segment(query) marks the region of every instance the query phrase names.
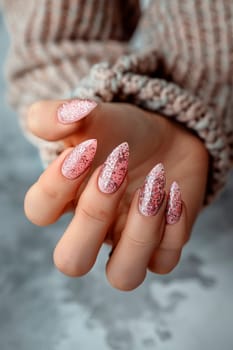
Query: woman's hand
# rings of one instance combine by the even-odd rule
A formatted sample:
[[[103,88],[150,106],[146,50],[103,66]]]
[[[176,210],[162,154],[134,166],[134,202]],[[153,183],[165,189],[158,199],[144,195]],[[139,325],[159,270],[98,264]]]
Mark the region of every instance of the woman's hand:
[[[107,275],[110,282],[114,287],[124,290],[136,288],[145,278],[147,267],[155,273],[168,273],[177,265],[184,245],[190,237],[192,226],[202,206],[205,193],[208,169],[208,154],[202,142],[188,131],[173,121],[131,105],[122,103],[90,103],[76,100],[71,102],[61,101],[45,101],[34,104],[30,109],[28,115],[28,128],[37,136],[50,141],[63,140],[67,148],[44,172],[28,192],[25,199],[25,212],[30,221],[38,225],[47,225],[53,223],[64,213],[71,209],[75,212],[72,221],[55,249],[54,260],[57,267],[67,275],[79,276],[88,272],[95,262],[99,249],[104,241],[114,246],[113,252],[107,264]],[[123,166],[116,171],[112,171],[113,164],[119,163],[119,158],[124,160]],[[103,180],[103,167],[107,175],[114,173],[114,182],[107,179]],[[109,169],[109,162],[106,158],[112,149],[120,144],[110,158],[112,164]],[[171,200],[167,200],[173,180],[178,183],[179,187],[173,184]],[[111,184],[112,192],[104,190],[104,184]],[[129,144],[130,153],[128,166],[127,143]],[[145,177],[151,170],[149,181],[145,182]],[[91,139],[72,151],[74,146]],[[166,186],[164,170],[160,162],[164,165],[166,176]],[[180,201],[179,186],[181,191],[182,205]],[[98,145],[96,153],[96,142],[92,139],[97,139]]]

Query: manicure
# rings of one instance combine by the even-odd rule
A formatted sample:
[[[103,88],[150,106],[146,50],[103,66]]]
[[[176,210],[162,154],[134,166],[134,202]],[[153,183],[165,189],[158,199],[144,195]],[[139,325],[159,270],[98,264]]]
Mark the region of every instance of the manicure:
[[[58,121],[64,124],[68,124],[73,123],[87,116],[97,105],[98,104],[94,101],[85,99],[76,99],[65,103],[60,106],[58,110],[57,115]]]
[[[116,192],[123,182],[126,175],[128,169],[129,149],[128,143],[124,142],[115,148],[112,152],[108,157],[103,165],[98,178],[98,186],[101,192],[106,193],[112,193]]]
[[[64,177],[71,180],[78,178],[91,164],[94,158],[96,152],[97,146],[97,140],[95,139],[92,139],[85,141],[75,147],[73,150],[65,159],[62,166],[61,171]]]
[[[139,198],[139,212],[145,216],[152,216],[156,215],[163,201],[165,191],[164,190],[166,181],[165,176],[164,166],[160,163],[154,167],[147,176],[143,186],[140,191]]]
[[[170,189],[168,197],[168,200],[166,212],[166,220],[168,224],[174,224],[178,222],[180,218],[182,210],[182,206],[181,193],[179,185],[178,186],[177,182],[173,182]]]

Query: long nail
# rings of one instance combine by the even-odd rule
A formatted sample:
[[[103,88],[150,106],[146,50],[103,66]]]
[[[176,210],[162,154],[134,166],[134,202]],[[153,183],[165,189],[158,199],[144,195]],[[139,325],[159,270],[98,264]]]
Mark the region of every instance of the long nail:
[[[94,158],[96,152],[97,146],[97,140],[95,139],[91,139],[86,141],[85,141],[75,147],[71,153],[66,157],[63,163],[61,170],[62,174],[67,178],[72,180],[78,178],[91,164]]]
[[[85,99],[74,99],[76,100],[72,100],[65,103],[60,106],[57,112],[57,115],[58,121],[64,124],[68,124],[73,123],[87,116],[97,105],[98,104],[94,101]]]
[[[129,147],[126,141],[115,148],[108,157],[102,167],[98,180],[98,186],[101,192],[106,193],[112,193],[118,190],[124,179],[126,175],[128,167],[129,151]]]
[[[174,224],[178,222],[180,218],[182,210],[182,206],[181,193],[179,185],[178,186],[177,182],[173,182],[170,188],[170,189],[168,197],[168,201],[166,211],[166,220],[168,224]]]
[[[165,179],[165,173],[163,165],[159,163],[152,169],[146,178],[143,186],[140,191],[139,198],[139,210],[143,215],[147,216],[151,216],[156,215],[162,203],[164,197]]]

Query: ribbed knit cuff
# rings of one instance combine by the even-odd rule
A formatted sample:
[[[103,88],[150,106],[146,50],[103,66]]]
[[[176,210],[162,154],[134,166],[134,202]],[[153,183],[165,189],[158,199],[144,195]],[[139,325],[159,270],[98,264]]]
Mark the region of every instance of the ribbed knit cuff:
[[[204,143],[210,155],[211,161],[209,180],[206,197],[206,203],[209,203],[213,198],[225,184],[227,175],[231,167],[230,154],[230,149],[227,137],[224,133],[220,119],[211,108],[206,105],[201,99],[184,90],[175,84],[164,80],[150,77],[155,74],[158,62],[157,52],[149,52],[142,55],[135,55],[122,56],[113,67],[106,63],[101,63],[96,65],[91,69],[90,74],[81,81],[77,89],[73,92],[71,97],[88,98],[106,102],[115,101],[128,101],[145,109],[159,113],[169,118],[173,118],[195,132]]]

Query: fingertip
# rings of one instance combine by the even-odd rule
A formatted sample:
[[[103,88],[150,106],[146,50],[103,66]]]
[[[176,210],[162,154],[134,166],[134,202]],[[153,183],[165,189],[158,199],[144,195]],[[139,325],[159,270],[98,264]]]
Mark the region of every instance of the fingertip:
[[[27,120],[26,124],[29,131],[36,136],[48,141],[57,141],[69,136],[71,134],[75,131],[78,125],[70,124],[65,125],[59,122],[58,117],[58,112],[62,105],[68,101],[64,100],[42,100],[34,103],[28,108],[27,115]]]
[[[56,252],[56,248],[53,255],[53,260],[54,264],[58,271],[59,271],[63,274],[69,277],[76,278],[74,277],[79,277],[79,275],[76,270],[77,269],[72,268],[72,267],[67,260],[63,259],[60,259],[59,255]]]
[[[140,278],[136,279],[135,278],[131,279],[129,275],[123,276],[122,274],[118,275],[117,270],[115,272],[112,267],[111,269],[110,263],[111,257],[106,265],[106,277],[109,283],[113,288],[124,292],[128,292],[133,290],[140,286],[142,284],[146,277],[146,271],[145,269],[144,273],[140,275]]]
[[[84,261],[83,265],[81,260],[78,265],[77,262],[77,258],[73,258],[72,254],[69,254],[69,252],[60,241],[54,250],[53,255],[53,261],[55,266],[60,272],[69,277],[74,277],[72,278],[84,276],[86,274],[91,270],[92,266],[89,266],[86,261],[85,263]]]
[[[29,106],[27,113],[27,127],[32,133],[36,135],[37,134],[38,126],[38,118],[37,116],[41,114],[41,109],[43,109],[44,102],[42,101],[38,101]]]
[[[35,201],[35,199],[37,195],[35,192],[37,191],[36,184],[34,184],[27,192],[24,199],[24,212],[27,219],[36,226],[43,227],[52,223],[52,222],[47,223],[46,221],[45,223],[44,217],[40,215],[40,210],[37,210],[40,208],[37,208],[37,201]]]
[[[74,148],[70,148],[63,151],[48,167],[40,176],[36,182],[30,187],[25,196],[24,201],[24,212],[29,221],[38,226],[47,226],[57,221],[63,214],[65,209],[72,201],[76,197],[78,189],[90,168],[84,169],[82,174],[76,179],[72,181],[65,178],[62,174],[61,169],[67,156]]]
[[[168,274],[173,271],[180,261],[182,250],[174,250],[158,249],[158,250],[152,257],[148,266],[149,271],[150,271],[157,274],[163,275]]]

